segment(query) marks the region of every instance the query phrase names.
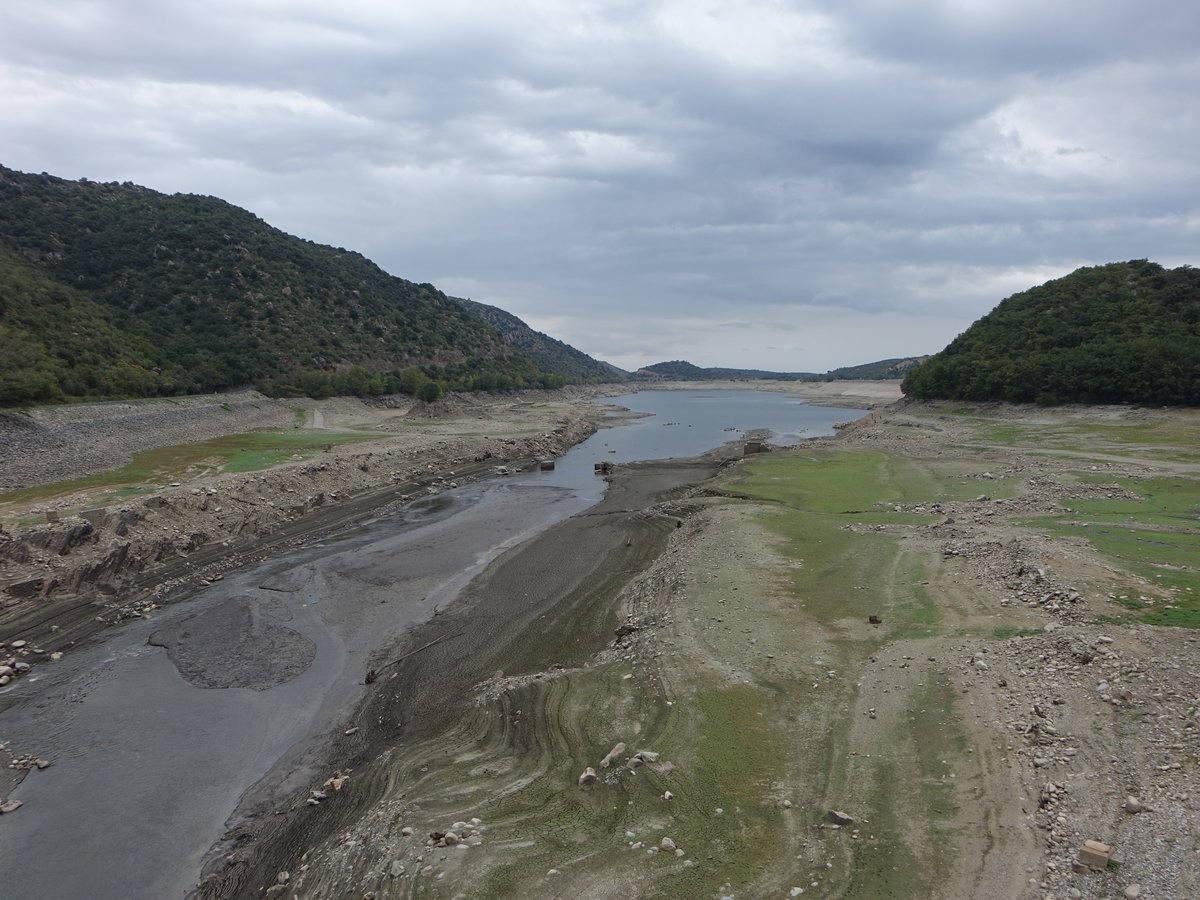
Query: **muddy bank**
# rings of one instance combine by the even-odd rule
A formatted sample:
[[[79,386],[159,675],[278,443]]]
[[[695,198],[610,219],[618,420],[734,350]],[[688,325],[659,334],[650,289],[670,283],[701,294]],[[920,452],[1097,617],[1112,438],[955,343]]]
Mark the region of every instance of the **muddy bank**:
[[[31,508],[51,519],[43,524],[0,526],[0,643],[22,638],[49,652],[65,648],[103,626],[153,611],[168,596],[215,579],[255,556],[306,536],[345,526],[348,522],[464,483],[534,466],[539,459],[556,457],[594,432],[603,410],[576,398],[538,407],[511,401],[502,407],[484,405],[431,426],[410,427],[410,433],[343,447],[332,447],[311,459],[262,470],[185,480],[146,496],[118,497],[115,503],[79,510],[79,498],[70,496]]]
[[[389,644],[453,597],[460,580],[470,578],[504,547],[578,509],[581,502],[557,488],[499,482],[410,503],[403,511],[329,541],[287,552],[212,585],[193,601],[156,612],[152,621],[135,620],[45,668],[4,713],[5,737],[20,747],[37,747],[54,761],[47,778],[29,778],[16,794],[26,805],[8,821],[0,861],[8,887],[22,896],[178,898],[194,886],[203,852],[222,834],[221,826],[246,790],[283,756],[288,777],[303,785],[322,770],[304,756],[311,736],[333,733],[361,694],[370,651]],[[43,858],[70,859],[73,864],[48,868],[37,864]],[[139,848],[135,859],[123,858],[130,845]],[[76,846],[87,846],[90,857],[79,857]]]
[[[320,776],[298,790],[290,783],[291,765],[281,766],[251,793],[226,841],[215,850],[196,896],[202,898],[258,897],[282,869],[296,873],[293,888],[305,897],[341,893],[351,884],[368,883],[385,867],[391,850],[381,844],[355,860],[353,874],[305,865],[305,856],[345,829],[368,826],[380,812],[404,796],[400,784],[423,775],[436,760],[459,753],[472,739],[500,728],[496,738],[519,752],[540,741],[524,729],[520,711],[509,709],[501,726],[478,704],[479,685],[495,680],[548,681],[589,665],[610,644],[620,619],[618,598],[622,587],[652,563],[680,524],[676,500],[717,471],[721,459],[711,458],[636,464],[620,469],[602,503],[565,521],[502,556],[466,589],[452,607],[409,633],[401,643],[375,655],[369,664],[375,675],[363,701],[338,734],[315,755],[323,764]],[[324,782],[348,774],[333,790]],[[399,757],[410,761],[401,774],[396,767]],[[310,803],[316,789],[324,799]],[[537,722],[533,707],[526,722]]]

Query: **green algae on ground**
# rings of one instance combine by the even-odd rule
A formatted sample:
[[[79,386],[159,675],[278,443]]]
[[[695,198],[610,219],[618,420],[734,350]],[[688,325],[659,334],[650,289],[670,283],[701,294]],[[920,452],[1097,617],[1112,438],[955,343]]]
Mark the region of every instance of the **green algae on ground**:
[[[292,431],[281,432],[258,431],[224,436],[204,441],[153,449],[136,454],[128,465],[115,470],[62,482],[12,491],[0,495],[0,504],[42,501],[86,491],[96,491],[112,488],[128,494],[134,486],[148,483],[161,485],[180,478],[202,477],[225,472],[247,472],[278,465],[291,457],[306,458],[328,445],[381,439],[381,434]]]

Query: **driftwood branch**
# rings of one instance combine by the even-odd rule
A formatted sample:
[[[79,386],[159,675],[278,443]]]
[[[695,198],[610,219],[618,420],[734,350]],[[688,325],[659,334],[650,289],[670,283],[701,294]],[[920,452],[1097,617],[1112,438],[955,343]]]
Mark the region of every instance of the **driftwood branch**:
[[[365,684],[370,684],[374,682],[384,670],[398,664],[408,658],[442,641],[463,635],[466,631],[461,631],[454,634],[444,635],[429,642],[419,647],[376,669],[372,669],[367,672],[364,681]]]

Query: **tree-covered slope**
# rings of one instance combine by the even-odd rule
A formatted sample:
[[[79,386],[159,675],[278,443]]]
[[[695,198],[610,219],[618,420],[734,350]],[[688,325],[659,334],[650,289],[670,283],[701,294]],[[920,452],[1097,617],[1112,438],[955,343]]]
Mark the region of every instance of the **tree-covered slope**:
[[[0,244],[0,405],[9,405],[33,399],[50,399],[63,394],[78,396],[131,396],[174,392],[175,384],[157,373],[165,361],[162,353],[145,337],[116,326],[113,310],[82,292],[53,280],[14,252]]]
[[[11,394],[25,391],[27,400],[207,391],[252,384],[296,385],[316,373],[343,373],[353,366],[375,374],[425,367],[451,387],[477,387],[481,376],[504,375],[513,387],[539,386],[547,373],[506,342],[495,328],[432,286],[393,277],[357,253],[321,245],[285,234],[248,212],[214,197],[166,195],[131,184],[103,184],[20,173],[0,167],[0,245],[27,262],[15,281],[0,280],[0,298],[22,295],[10,305],[23,311],[20,323],[0,310],[0,327],[22,334],[30,364],[10,373]],[[50,284],[70,287],[74,304],[104,326],[113,344],[71,378],[58,373],[80,368],[73,352],[62,344],[66,331],[55,327],[63,312],[50,302]],[[124,380],[107,378],[100,370],[127,365],[142,369]],[[9,253],[6,272],[15,270]]]
[[[909,372],[901,387],[912,397],[1054,403],[1065,402],[1200,405],[1200,271],[1187,266],[1169,270],[1144,259],[1079,269],[1064,277],[1007,298],[935,356]]]
[[[805,380],[818,381],[857,380],[899,380],[912,368],[928,359],[930,357],[910,357],[908,358],[895,358],[830,370],[822,375],[810,376]]]
[[[685,360],[674,360],[649,365],[641,368],[632,376],[636,379],[647,380],[651,379],[684,381],[694,380],[796,380],[808,377],[811,373],[783,373],[764,370],[714,367],[699,367]]]
[[[616,368],[598,360],[565,343],[533,329],[516,316],[496,307],[463,298],[451,298],[495,328],[507,344],[529,357],[541,370],[561,375],[576,383],[601,383],[622,380]]]

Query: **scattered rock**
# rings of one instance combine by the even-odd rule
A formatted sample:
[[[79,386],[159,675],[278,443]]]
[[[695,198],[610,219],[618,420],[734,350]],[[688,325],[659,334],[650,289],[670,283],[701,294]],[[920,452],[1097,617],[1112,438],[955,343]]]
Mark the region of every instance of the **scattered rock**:
[[[832,823],[841,826],[853,824],[855,820],[845,812],[837,810],[830,810],[827,814],[827,819]]]
[[[597,775],[595,771],[592,767],[587,767],[579,777],[578,782],[580,786],[593,783],[597,780]]]
[[[626,751],[626,745],[624,742],[618,742],[599,763],[600,768],[608,768],[613,760]]]

